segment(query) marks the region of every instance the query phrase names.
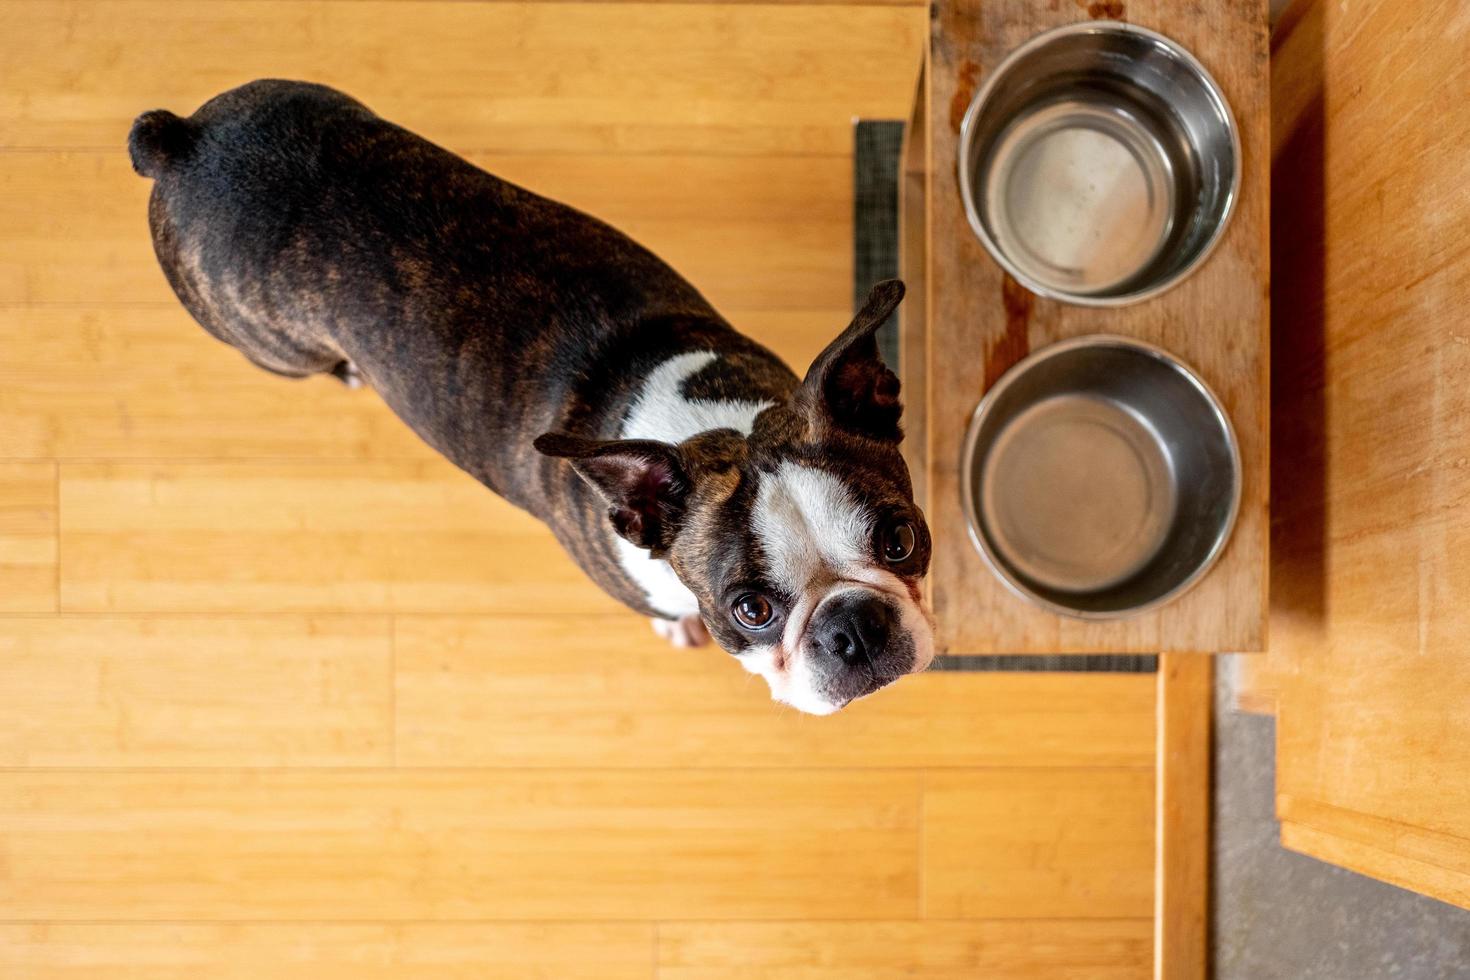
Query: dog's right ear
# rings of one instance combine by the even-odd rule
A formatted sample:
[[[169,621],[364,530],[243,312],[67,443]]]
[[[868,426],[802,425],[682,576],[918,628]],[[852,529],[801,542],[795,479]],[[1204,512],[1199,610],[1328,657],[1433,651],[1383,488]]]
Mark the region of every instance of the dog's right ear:
[[[877,441],[897,443],[902,440],[899,378],[883,363],[875,335],[901,302],[906,289],[901,281],[894,279],[877,283],[848,327],[813,361],[796,395],[798,408],[805,414],[818,440],[831,428],[856,433]]]
[[[691,484],[677,446],[653,440],[594,440],[552,431],[535,439],[533,448],[547,456],[569,459],[577,473],[609,503],[609,517],[617,533],[637,546],[650,549],[655,557],[662,555],[672,541],[681,520]]]

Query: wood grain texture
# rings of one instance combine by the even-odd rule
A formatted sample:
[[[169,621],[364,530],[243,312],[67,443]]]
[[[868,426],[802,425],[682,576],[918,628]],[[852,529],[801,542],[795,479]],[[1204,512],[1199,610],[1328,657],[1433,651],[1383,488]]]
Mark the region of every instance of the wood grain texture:
[[[0,924],[0,974],[27,980],[183,980],[260,980],[404,980],[407,976],[451,980],[652,980],[652,927],[644,924],[395,923],[348,924],[307,922],[259,924],[140,923],[86,923]]]
[[[1462,56],[1470,36],[1470,10],[1445,2],[1307,4],[1276,44],[1272,94],[1278,227],[1273,276],[1277,309],[1292,329],[1282,334],[1275,349],[1278,473],[1273,534],[1272,665],[1279,682],[1277,778],[1285,844],[1466,907],[1470,849],[1470,720],[1465,710],[1470,673],[1464,650],[1470,626],[1470,336],[1465,326],[1464,298],[1470,290],[1470,260],[1460,245],[1470,233],[1470,161],[1461,150],[1470,136],[1470,106],[1452,94],[1470,86],[1470,67]]]
[[[820,721],[771,703],[766,686],[717,649],[671,650],[638,617],[619,615],[582,617],[400,617],[395,628],[398,763],[402,765],[766,767],[1132,766],[1147,772],[1153,765],[1153,679],[1147,675],[926,673]]]
[[[726,773],[558,771],[309,772],[264,770],[251,774],[105,771],[68,773],[15,771],[0,773],[0,834],[7,842],[6,888],[0,890],[0,919],[109,920],[483,919],[534,920],[713,918],[908,918],[918,911],[918,778],[914,773],[752,772],[733,780]]]
[[[926,980],[1131,980],[1149,976],[1151,957],[1148,920],[1017,920],[1003,921],[954,921],[842,923],[666,923],[658,929],[658,980],[856,980],[887,980],[898,977]]]
[[[58,550],[57,467],[51,462],[0,462],[0,612],[52,612],[57,609],[58,597],[57,576]]]
[[[208,95],[261,74],[308,77],[346,88],[380,111],[514,179],[620,224],[675,263],[738,325],[801,368],[851,316],[851,119],[903,116],[928,14],[922,7],[428,2],[60,1],[0,4],[0,563],[0,597],[25,609],[0,616],[0,969],[6,979],[514,977],[550,980],[718,977],[1139,977],[1148,969],[1153,681],[1142,676],[924,674],[828,720],[785,713],[721,652],[672,650],[583,580],[544,530],[435,458],[367,393],[267,376],[204,334],[179,308],[151,258],[142,209],[148,186],[129,172],[122,146],[129,120],[154,105],[187,111]],[[933,776],[987,789],[988,808],[935,805],[943,841],[962,852],[943,895],[959,915],[994,910],[1014,887],[1037,919],[923,920],[924,783]],[[1133,821],[1138,840],[1097,858],[1051,844],[1094,809]],[[1087,889],[1105,905],[1123,877],[1142,886],[1124,921],[1067,919]],[[48,566],[38,590],[14,587],[15,543]]]
[[[1181,0],[1136,0],[1116,6],[1128,22],[1162,31],[1198,56],[1219,82],[1241,128],[1243,184],[1231,224],[1213,255],[1185,281],[1153,300],[1121,308],[1089,309],[1035,297],[1005,277],[967,226],[955,170],[959,123],[976,89],[1007,53],[1039,30],[1089,18],[1085,4],[983,3],[978,0],[941,0],[932,23],[929,70],[930,214],[928,314],[930,322],[930,523],[937,543],[931,575],[942,648],[952,653],[1144,652],[1173,649],[1224,651],[1263,649],[1265,641],[1268,373],[1267,232],[1268,150],[1266,14],[1262,0],[1234,0],[1210,5],[1208,14]],[[1151,613],[1116,622],[1088,623],[1050,614],[1011,594],[989,571],[968,538],[959,490],[961,446],[971,414],[988,385],[1024,355],[1056,341],[1090,333],[1121,334],[1156,343],[1194,367],[1220,398],[1238,435],[1244,467],[1243,500],[1237,527],[1218,565],[1190,593]]]
[[[351,391],[327,376],[297,382],[264,373],[233,349],[213,339],[176,303],[170,306],[110,308],[0,307],[0,348],[8,351],[0,370],[0,456],[120,458],[430,458],[433,453],[370,392]]]
[[[849,154],[851,117],[902,118],[909,101],[913,65],[894,51],[919,51],[925,26],[922,8],[680,5],[423,2],[230,2],[202,4],[184,17],[168,0],[63,1],[9,4],[0,55],[8,83],[0,97],[0,147],[99,148],[120,154],[128,125],[141,108],[164,106],[183,112],[228,87],[262,76],[319,80],[344,88],[387,117],[457,151],[830,154]]]
[[[1153,772],[1125,770],[926,772],[924,783],[924,915],[935,918],[1138,918],[1152,915],[1153,841]]]
[[[620,227],[682,272],[739,326],[741,314],[756,311],[815,310],[838,317],[824,326],[824,341],[837,335],[850,317],[852,256],[851,167],[848,155],[805,156],[582,155],[571,156],[468,153],[470,160],[504,178],[580,208]],[[132,173],[120,134],[115,149],[0,153],[0,304],[178,304],[158,267],[147,229],[147,200],[152,184]],[[801,345],[778,352],[810,359],[816,349]]]
[[[1158,755],[1156,770],[1154,921],[1154,977],[1158,980],[1206,980],[1210,971],[1209,869],[1211,849],[1211,749],[1214,661],[1208,654],[1161,654],[1157,678],[1157,724]]]
[[[134,307],[0,307],[0,415],[0,456],[127,459],[433,459],[435,455],[369,391],[350,390],[326,376],[296,381],[271,375],[249,364],[236,350],[213,339],[170,299],[165,305]],[[733,311],[742,329],[802,367],[843,327],[849,315],[842,307],[829,310]]]
[[[392,764],[392,719],[389,624],[385,617],[323,618],[113,618],[0,618],[0,766],[331,766]]]
[[[622,609],[592,584],[555,544],[547,528],[443,461],[415,463],[304,463],[288,466],[270,462],[174,464],[62,464],[62,608],[68,611],[349,612],[502,612],[574,614]]]

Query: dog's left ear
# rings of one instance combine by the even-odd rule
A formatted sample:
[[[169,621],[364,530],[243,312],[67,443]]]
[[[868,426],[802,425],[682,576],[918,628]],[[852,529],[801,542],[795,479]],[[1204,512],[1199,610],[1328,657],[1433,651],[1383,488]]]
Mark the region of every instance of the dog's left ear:
[[[875,334],[895,310],[906,292],[903,282],[893,278],[876,284],[849,326],[813,361],[798,392],[798,405],[808,417],[817,439],[830,426],[882,441],[901,442],[899,380],[880,358]]]
[[[569,459],[577,472],[609,503],[609,517],[617,533],[634,544],[660,556],[671,543],[681,519],[691,484],[677,446],[652,440],[595,440],[554,432],[536,438],[534,448],[547,456]]]

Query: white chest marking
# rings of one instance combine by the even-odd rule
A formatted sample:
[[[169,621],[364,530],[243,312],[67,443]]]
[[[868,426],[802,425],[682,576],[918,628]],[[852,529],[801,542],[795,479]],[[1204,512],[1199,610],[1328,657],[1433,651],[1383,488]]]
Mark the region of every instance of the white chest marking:
[[[734,429],[748,435],[756,417],[773,402],[715,401],[685,398],[681,390],[686,380],[715,361],[718,355],[712,351],[695,351],[678,355],[667,360],[650,373],[629,413],[621,434],[623,438],[657,440],[677,444],[705,431],[722,428]],[[698,600],[680,580],[666,561],[652,558],[647,552],[619,537],[616,542],[620,563],[648,598],[650,606],[671,619],[698,613]]]
[[[698,599],[679,579],[669,563],[662,559],[654,559],[647,551],[618,536],[616,543],[619,560],[625,570],[646,596],[649,606],[666,618],[675,619],[699,613]]]
[[[657,440],[677,444],[699,433],[720,428],[734,429],[748,435],[753,428],[754,418],[774,402],[712,401],[685,398],[681,390],[686,380],[715,361],[719,355],[712,351],[694,351],[678,355],[665,361],[649,374],[636,401],[630,410],[621,434],[623,438]]]

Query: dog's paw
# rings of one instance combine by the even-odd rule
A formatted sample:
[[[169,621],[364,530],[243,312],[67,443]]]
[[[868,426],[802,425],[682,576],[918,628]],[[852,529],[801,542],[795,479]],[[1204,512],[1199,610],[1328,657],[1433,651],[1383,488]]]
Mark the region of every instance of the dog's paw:
[[[689,615],[676,620],[655,618],[651,620],[653,631],[677,648],[701,647],[709,643],[710,637],[706,627],[699,615]]]

